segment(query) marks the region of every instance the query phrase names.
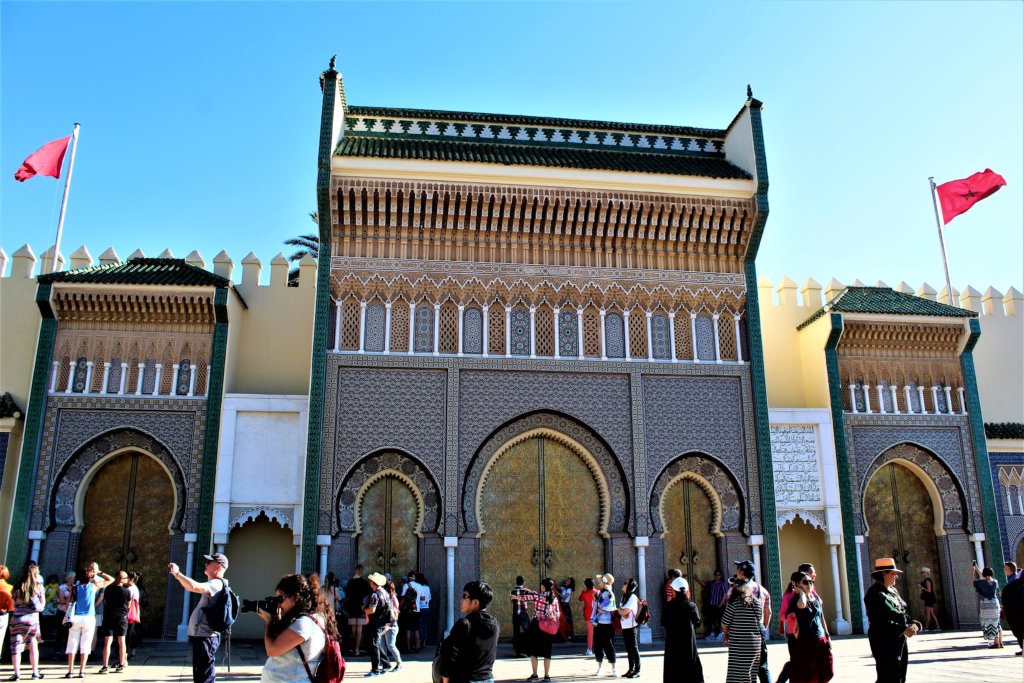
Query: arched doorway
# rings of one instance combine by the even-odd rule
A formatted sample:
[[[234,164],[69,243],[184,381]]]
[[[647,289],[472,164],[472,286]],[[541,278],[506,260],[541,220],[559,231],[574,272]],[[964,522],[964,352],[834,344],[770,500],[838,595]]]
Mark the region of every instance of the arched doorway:
[[[582,457],[567,446],[545,436],[532,436],[500,451],[482,480],[477,501],[481,532],[480,545],[480,577],[493,588],[496,597],[490,609],[501,625],[503,636],[511,636],[511,606],[508,596],[518,574],[526,577],[528,588],[535,589],[542,578],[549,577],[559,583],[569,577],[575,578],[579,590],[584,579],[604,570],[604,542],[602,536],[602,495],[594,474]],[[584,621],[578,615],[574,620],[575,634],[585,634]],[[581,614],[577,602],[573,607],[574,616]]]
[[[295,547],[291,530],[268,517],[266,513],[261,511],[232,530],[224,551],[231,563],[230,580],[232,588],[238,595],[247,599],[260,599],[272,595],[277,584],[281,577],[295,572]],[[253,613],[240,614],[232,629],[233,636],[239,638],[261,638],[264,632],[265,623]]]
[[[870,557],[894,557],[898,567],[905,570],[895,586],[908,604],[912,617],[923,622],[924,616],[923,602],[920,598],[920,568],[930,567],[937,601],[936,612],[941,624],[948,623],[944,606],[942,568],[940,564],[936,534],[935,512],[930,494],[925,484],[916,473],[899,462],[889,462],[878,469],[868,483],[865,494],[864,509],[868,529],[867,538]]]
[[[715,505],[705,489],[697,479],[685,475],[669,485],[661,498],[661,519],[664,526],[663,543],[666,567],[679,567],[689,583],[694,602],[703,609],[707,604],[705,590],[695,579],[708,583],[713,580],[714,571],[718,568],[717,544],[713,526]]]
[[[135,450],[115,455],[102,464],[88,485],[85,495],[82,518],[83,524],[78,556],[80,566],[95,561],[109,574],[119,570],[143,573],[143,578],[139,585],[142,593],[142,634],[147,637],[160,637],[163,631],[166,590],[166,569],[170,553],[170,528],[175,510],[175,491],[171,480],[163,466],[153,457]]]
[[[357,542],[358,563],[368,572],[388,573],[397,578],[418,567],[419,503],[412,489],[405,479],[393,472],[388,472],[369,484],[362,496],[359,508],[359,534]]]

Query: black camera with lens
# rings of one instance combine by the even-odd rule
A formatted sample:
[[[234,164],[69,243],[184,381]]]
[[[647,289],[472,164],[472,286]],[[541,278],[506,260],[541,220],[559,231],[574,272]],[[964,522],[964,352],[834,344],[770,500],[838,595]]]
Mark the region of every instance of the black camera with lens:
[[[282,600],[277,595],[272,595],[261,599],[255,600],[243,599],[240,609],[240,613],[254,613],[260,610],[272,614],[277,610]]]

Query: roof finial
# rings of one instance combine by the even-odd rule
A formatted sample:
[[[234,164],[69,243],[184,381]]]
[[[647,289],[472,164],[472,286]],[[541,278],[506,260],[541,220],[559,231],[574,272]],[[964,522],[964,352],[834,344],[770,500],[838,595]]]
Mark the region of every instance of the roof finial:
[[[336,54],[331,57],[331,58],[329,62],[329,70],[334,71],[336,66],[336,62],[337,56]]]
[[[752,89],[750,84],[747,84],[746,92],[748,98],[752,98],[753,96]]]

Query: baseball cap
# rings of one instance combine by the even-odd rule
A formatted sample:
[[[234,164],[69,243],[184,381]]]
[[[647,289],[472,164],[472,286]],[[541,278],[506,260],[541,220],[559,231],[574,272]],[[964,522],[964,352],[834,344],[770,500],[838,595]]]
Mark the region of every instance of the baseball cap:
[[[224,554],[220,553],[215,553],[211,555],[204,555],[204,559],[208,562],[213,562],[217,563],[221,565],[226,569],[228,568],[229,564],[228,558]]]
[[[688,582],[681,577],[676,577],[670,584],[670,588],[675,591],[684,591],[688,590]]]

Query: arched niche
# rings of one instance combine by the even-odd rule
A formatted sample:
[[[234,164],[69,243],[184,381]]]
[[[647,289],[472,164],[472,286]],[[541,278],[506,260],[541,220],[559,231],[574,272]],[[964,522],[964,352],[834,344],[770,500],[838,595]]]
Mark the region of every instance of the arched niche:
[[[390,475],[397,477],[412,490],[418,506],[417,516],[420,533],[438,532],[441,507],[440,489],[427,469],[419,459],[408,453],[394,449],[389,449],[375,452],[362,458],[347,474],[343,480],[337,496],[336,517],[337,531],[354,535],[359,533],[359,506],[367,490],[380,478]]]
[[[666,490],[682,478],[692,478],[708,493],[714,507],[713,525],[718,536],[733,530],[748,533],[743,507],[743,500],[739,486],[723,464],[707,454],[693,452],[678,457],[667,465],[658,476],[652,489],[649,504],[651,519],[654,530],[659,533],[663,533],[665,529],[661,507],[661,500]]]

